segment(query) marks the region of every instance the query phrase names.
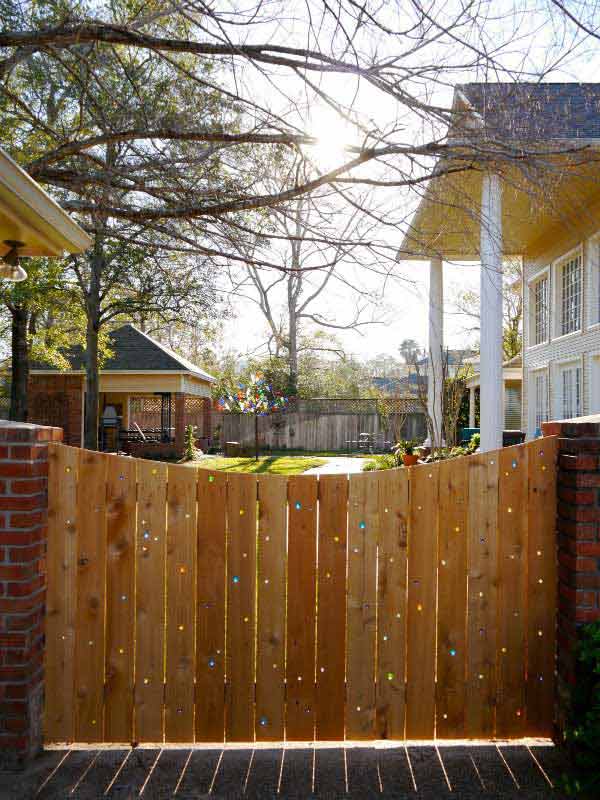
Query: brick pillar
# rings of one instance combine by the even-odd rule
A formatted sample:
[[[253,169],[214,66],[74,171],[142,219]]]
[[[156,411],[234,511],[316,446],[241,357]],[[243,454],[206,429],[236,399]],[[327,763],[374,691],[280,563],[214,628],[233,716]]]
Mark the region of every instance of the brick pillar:
[[[48,441],[62,441],[62,429],[0,421],[0,766],[18,767],[42,747],[43,669],[45,590],[45,566],[47,498]]]
[[[546,423],[543,427],[544,435],[557,435],[559,444],[557,500],[558,588],[557,674],[557,741],[561,740],[571,692],[577,681],[576,646],[579,626],[600,619],[600,417],[587,417],[578,422],[571,421]]]
[[[210,398],[205,398],[203,402],[203,437],[210,441],[212,433],[211,418],[212,406],[212,402]]]
[[[185,393],[174,393],[175,403],[175,418],[174,422],[175,436],[175,446],[178,453],[182,455],[185,445],[185,426],[186,422],[185,417]]]

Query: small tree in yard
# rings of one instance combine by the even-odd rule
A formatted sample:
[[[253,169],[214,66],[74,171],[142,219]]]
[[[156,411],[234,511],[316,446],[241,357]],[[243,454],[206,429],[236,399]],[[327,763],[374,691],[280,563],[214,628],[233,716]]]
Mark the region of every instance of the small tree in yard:
[[[273,391],[272,386],[265,381],[261,376],[253,375],[246,387],[240,385],[238,392],[228,393],[218,402],[223,410],[234,413],[252,414],[254,418],[255,460],[258,460],[259,454],[258,417],[267,415],[274,412],[283,410],[287,405],[287,399],[277,392]]]
[[[201,450],[196,447],[196,442],[194,430],[194,426],[188,425],[185,430],[184,450],[184,454],[181,460],[182,462],[195,461],[203,454]]]

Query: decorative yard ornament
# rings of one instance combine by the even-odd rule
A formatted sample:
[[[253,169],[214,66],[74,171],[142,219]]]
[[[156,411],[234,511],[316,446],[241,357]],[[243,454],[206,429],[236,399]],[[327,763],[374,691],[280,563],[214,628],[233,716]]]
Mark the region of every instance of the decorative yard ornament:
[[[252,414],[254,418],[255,450],[255,459],[258,460],[259,453],[258,416],[266,416],[272,413],[285,410],[289,401],[279,392],[273,391],[272,387],[262,376],[252,374],[246,387],[240,384],[237,392],[227,393],[219,402],[220,409],[231,413]]]

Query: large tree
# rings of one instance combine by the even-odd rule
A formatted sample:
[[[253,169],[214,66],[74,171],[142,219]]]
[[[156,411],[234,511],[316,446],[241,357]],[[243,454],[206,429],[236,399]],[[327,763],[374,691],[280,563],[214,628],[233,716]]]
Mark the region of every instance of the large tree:
[[[381,227],[368,246],[374,258],[394,251],[420,192],[431,176],[491,168],[535,194],[548,188],[540,174],[553,174],[556,146],[503,140],[475,127],[460,125],[459,135],[446,135],[453,117],[447,85],[492,74],[497,81],[542,80],[590,36],[562,12],[552,15],[547,7],[509,2],[500,18],[491,0],[447,5],[446,1],[368,4],[347,0],[332,4],[319,0],[232,3],[114,0],[109,4],[70,0],[2,0],[0,71],[3,126],[10,148],[36,179],[51,187],[65,208],[75,213],[94,237],[94,245],[77,273],[88,317],[88,446],[95,444],[97,364],[95,353],[111,256],[118,242],[163,259],[169,250],[201,258],[218,267],[227,261],[282,269],[266,252],[257,257],[240,253],[235,243],[256,229],[256,216],[329,186],[349,210],[358,207]],[[317,169],[304,171],[293,185],[267,186],[264,173],[279,148],[289,149],[309,161],[317,139],[328,139],[336,152]],[[361,199],[367,186],[383,189],[388,202]],[[578,155],[584,143],[558,147]],[[333,117],[333,123],[314,110],[319,105]],[[113,297],[127,282],[108,285]],[[326,235],[327,246],[336,246],[336,236]],[[267,231],[267,241],[275,242],[279,234]]]

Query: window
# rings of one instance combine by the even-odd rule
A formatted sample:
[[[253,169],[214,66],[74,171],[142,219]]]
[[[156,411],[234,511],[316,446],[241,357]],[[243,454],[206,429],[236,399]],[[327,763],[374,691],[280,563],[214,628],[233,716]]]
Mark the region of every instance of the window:
[[[581,416],[582,412],[581,393],[581,375],[582,371],[580,366],[572,364],[562,368],[560,372],[560,382],[559,387],[562,402],[561,415],[563,419],[570,419],[576,417]]]
[[[562,263],[560,267],[561,305],[561,324],[560,333],[563,335],[577,331],[581,329],[582,289],[582,282],[581,255],[578,254]]]
[[[548,398],[548,385],[547,374],[546,371],[535,373],[535,430],[541,430],[542,423],[547,422],[549,417]]]
[[[548,337],[548,277],[546,275],[535,282],[532,288],[532,302],[533,340],[533,344],[537,345],[546,341]]]

